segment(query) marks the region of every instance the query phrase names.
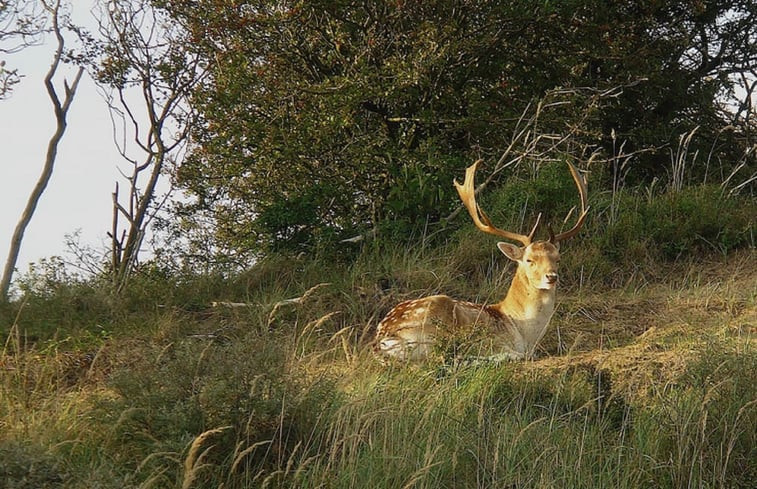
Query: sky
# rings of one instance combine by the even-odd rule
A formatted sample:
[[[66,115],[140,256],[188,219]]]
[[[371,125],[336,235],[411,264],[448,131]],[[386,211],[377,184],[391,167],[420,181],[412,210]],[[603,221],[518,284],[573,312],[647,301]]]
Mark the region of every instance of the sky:
[[[20,273],[27,271],[29,263],[55,255],[66,257],[65,236],[79,231],[81,244],[104,250],[112,217],[112,194],[116,180],[123,180],[118,171],[119,164],[126,168],[114,143],[112,126],[106,105],[92,80],[84,74],[68,114],[68,127],[60,145],[53,175],[24,236],[17,266]],[[9,99],[0,100],[0,218],[0,267],[5,265],[12,234],[30,194],[42,171],[48,143],[55,129],[53,107],[42,81],[51,63],[54,51],[53,39],[48,39],[44,45],[27,48],[19,53],[3,56],[9,67],[16,68],[25,76]],[[92,23],[87,2],[78,1],[74,3],[74,19]],[[74,77],[75,69],[67,67],[59,71],[56,83],[59,93],[63,93],[63,74],[70,81]]]

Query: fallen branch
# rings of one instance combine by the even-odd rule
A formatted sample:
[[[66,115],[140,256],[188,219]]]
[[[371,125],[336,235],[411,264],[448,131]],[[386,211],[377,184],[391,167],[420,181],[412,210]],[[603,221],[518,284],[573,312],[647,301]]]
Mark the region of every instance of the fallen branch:
[[[308,298],[311,295],[318,289],[332,284],[328,283],[319,283],[306,291],[302,296],[283,300],[278,302],[274,304],[273,308],[269,314],[268,323],[269,329],[273,321],[274,316],[280,307],[287,305],[300,304],[304,303]]]
[[[369,238],[374,238],[378,232],[377,228],[373,228],[363,234],[357,235],[353,237],[344,239],[339,242],[341,243],[359,243]]]
[[[227,307],[232,308],[251,307],[256,306],[256,304],[248,303],[235,302],[223,301],[215,301],[211,302],[211,307]]]

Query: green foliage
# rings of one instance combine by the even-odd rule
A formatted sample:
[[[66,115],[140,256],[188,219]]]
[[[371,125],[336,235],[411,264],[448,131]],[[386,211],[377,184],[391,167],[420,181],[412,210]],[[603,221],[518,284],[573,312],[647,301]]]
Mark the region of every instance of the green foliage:
[[[502,226],[523,230],[526,234],[535,221],[538,213],[542,214],[541,238],[546,240],[545,225],[550,224],[556,232],[561,231],[564,225],[563,220],[574,207],[580,207],[579,195],[568,170],[568,166],[560,161],[540,166],[535,174],[527,178],[516,175],[507,180],[500,188],[492,190],[490,195],[483,197],[481,205],[494,221]],[[568,225],[572,226],[577,215],[574,208]]]
[[[385,202],[387,217],[382,224],[384,228],[391,226],[399,235],[408,236],[414,231],[418,231],[417,226],[422,223],[436,222],[446,213],[450,211],[450,205],[454,200],[455,191],[451,183],[454,170],[462,166],[459,162],[454,163],[440,159],[433,163],[400,166],[397,171],[391,171],[395,183],[390,189]]]
[[[0,486],[6,489],[50,489],[64,487],[64,483],[67,477],[59,462],[42,448],[26,443],[11,442],[7,443],[0,441]]]
[[[650,253],[659,253],[667,260],[685,256],[692,256],[703,252],[725,254],[730,250],[754,244],[754,213],[757,209],[752,198],[726,197],[719,186],[697,186],[686,188],[680,192],[669,192],[655,199],[637,201],[636,205],[626,204],[626,209],[616,222],[609,226],[605,237],[609,253],[619,256],[634,243],[644,242]]]
[[[406,235],[444,216],[455,199],[449,183],[475,158],[495,159],[511,143],[523,112],[547,100],[533,130],[545,135],[567,136],[572,160],[585,155],[578,147],[599,145],[609,155],[620,142],[637,154],[628,180],[636,182],[663,174],[679,135],[702,126],[690,149],[729,166],[749,144],[743,130],[721,130],[734,121],[719,111],[717,101],[730,91],[736,77],[753,63],[754,5],[742,0],[710,2],[692,8],[685,2],[667,1],[641,6],[629,1],[611,5],[594,0],[540,3],[493,0],[472,3],[438,0],[427,2],[219,2],[168,1],[156,2],[187,28],[192,45],[213,69],[211,80],[196,90],[193,103],[204,119],[193,135],[196,147],[177,171],[177,180],[195,199],[183,211],[212,214],[217,246],[237,250],[310,250],[313,243],[330,243],[382,225]],[[531,151],[540,157],[555,158],[555,150],[545,138],[543,150],[516,145],[514,151]],[[700,163],[690,174],[703,174]],[[710,52],[717,44],[720,56]]]
[[[314,185],[297,194],[284,198],[276,199],[269,205],[261,207],[259,214],[254,223],[256,234],[270,237],[270,243],[267,247],[272,251],[278,251],[311,249],[319,243],[329,243],[333,242],[342,221],[348,221],[332,213],[331,204],[336,200],[338,190],[326,181],[322,185]],[[329,226],[319,225],[320,218],[330,215]],[[264,243],[253,243],[260,247],[265,247]]]

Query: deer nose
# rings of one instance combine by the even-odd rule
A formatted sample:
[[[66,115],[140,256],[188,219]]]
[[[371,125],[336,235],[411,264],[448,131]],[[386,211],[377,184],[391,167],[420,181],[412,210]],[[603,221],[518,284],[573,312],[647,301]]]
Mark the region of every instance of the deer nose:
[[[553,272],[551,273],[547,273],[545,276],[546,279],[548,283],[553,284],[557,282],[558,280],[558,274]]]

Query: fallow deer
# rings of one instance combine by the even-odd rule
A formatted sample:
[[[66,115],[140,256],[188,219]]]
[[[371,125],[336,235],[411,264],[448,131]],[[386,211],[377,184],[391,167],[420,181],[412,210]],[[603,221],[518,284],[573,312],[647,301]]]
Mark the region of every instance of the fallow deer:
[[[461,186],[455,179],[454,184],[463,203],[477,228],[482,231],[512,241],[520,242],[521,246],[505,242],[496,244],[500,251],[518,265],[506,297],[497,304],[476,304],[451,298],[445,295],[437,295],[403,302],[394,307],[377,326],[375,349],[379,355],[404,360],[421,360],[429,356],[435,347],[443,338],[466,337],[475,339],[472,347],[476,357],[494,360],[517,360],[531,358],[538,343],[545,333],[555,307],[555,293],[558,280],[559,244],[577,234],[583,225],[588,212],[586,183],[573,164],[568,163],[580,196],[581,209],[576,224],[569,230],[555,235],[548,225],[549,239],[545,241],[533,240],[542,215],[537,216],[536,223],[527,236],[494,227],[488,217],[477,205],[475,200],[474,177],[479,160],[466,169],[465,181]]]

